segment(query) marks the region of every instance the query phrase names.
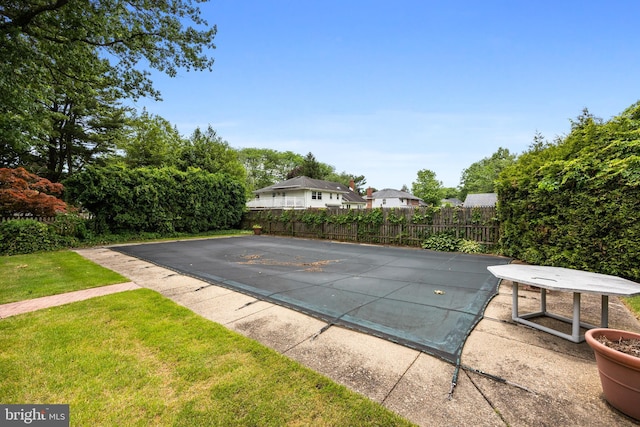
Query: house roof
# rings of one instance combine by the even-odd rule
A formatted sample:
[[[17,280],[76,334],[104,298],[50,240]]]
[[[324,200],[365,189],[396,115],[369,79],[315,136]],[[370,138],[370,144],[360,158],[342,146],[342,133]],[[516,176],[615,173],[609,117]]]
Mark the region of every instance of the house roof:
[[[462,206],[463,204],[463,202],[457,198],[446,198],[441,201],[443,205],[449,204],[455,207],[458,206]]]
[[[463,207],[482,207],[495,206],[497,201],[497,193],[478,193],[476,194],[468,194],[464,202]]]
[[[254,193],[261,193],[277,191],[296,190],[303,190],[307,189],[312,190],[320,190],[338,192],[340,193],[349,191],[346,187],[338,183],[309,178],[305,176],[298,176],[254,191]]]
[[[342,196],[343,200],[350,203],[365,204],[366,200],[356,192],[348,188],[347,192],[342,194]]]
[[[254,191],[255,194],[266,193],[277,191],[305,190],[320,191],[329,191],[342,194],[343,200],[352,203],[366,203],[366,201],[358,194],[346,186],[340,183],[315,179],[304,176],[299,176]]]
[[[395,198],[404,199],[417,200],[421,200],[421,199],[409,193],[403,191],[392,189],[383,189],[372,193],[372,198],[376,199],[387,198]]]

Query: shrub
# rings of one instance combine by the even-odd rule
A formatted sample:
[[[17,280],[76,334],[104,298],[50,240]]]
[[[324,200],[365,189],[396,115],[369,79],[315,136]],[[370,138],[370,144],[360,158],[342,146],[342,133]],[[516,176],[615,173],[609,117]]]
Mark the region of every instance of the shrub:
[[[50,225],[50,227],[55,234],[59,236],[70,237],[75,237],[82,240],[88,238],[91,234],[87,228],[87,222],[88,220],[75,213],[67,213],[65,214],[58,214]]]
[[[640,103],[636,103],[620,115],[606,122],[591,116],[586,111],[573,123],[570,134],[553,144],[533,146],[529,151],[520,156],[515,165],[505,169],[498,181],[498,212],[501,223],[501,245],[505,254],[530,263],[580,269],[625,277],[634,280],[640,279],[640,223],[637,219],[640,208]]]
[[[51,229],[47,224],[34,220],[10,220],[0,224],[0,254],[5,255],[9,255],[26,254],[41,251],[53,250],[58,249],[64,246],[64,242]]]
[[[476,241],[464,239],[459,241],[457,250],[460,252],[472,254],[480,253],[484,253],[485,249],[483,245]]]
[[[459,239],[452,234],[448,232],[440,232],[432,235],[425,239],[421,246],[424,249],[428,249],[436,251],[453,252],[457,250],[458,248]]]
[[[224,175],[208,173],[195,168],[183,173],[173,168],[151,168],[129,169],[113,166],[106,168],[89,168],[65,181],[67,197],[91,212],[94,216],[92,223],[95,231],[99,233],[146,232],[168,234],[179,232],[197,233],[207,231],[233,228],[239,224],[245,205],[245,190],[243,184]]]

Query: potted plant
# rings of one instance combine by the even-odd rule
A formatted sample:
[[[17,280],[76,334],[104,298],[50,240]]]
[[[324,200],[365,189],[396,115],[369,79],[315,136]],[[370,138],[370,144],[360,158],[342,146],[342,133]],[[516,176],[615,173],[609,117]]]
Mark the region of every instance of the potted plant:
[[[607,401],[614,407],[630,417],[640,420],[640,334],[626,331],[604,328],[595,328],[587,331],[585,335],[586,342],[594,350],[604,395]]]
[[[262,226],[258,224],[254,224],[252,227],[255,235],[260,235],[262,231]]]

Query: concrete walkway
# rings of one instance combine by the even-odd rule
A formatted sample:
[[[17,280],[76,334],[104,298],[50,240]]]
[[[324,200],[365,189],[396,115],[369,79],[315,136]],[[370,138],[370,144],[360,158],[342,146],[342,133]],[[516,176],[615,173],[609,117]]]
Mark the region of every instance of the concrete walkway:
[[[489,305],[482,320],[471,334],[464,348],[454,394],[449,396],[456,367],[429,355],[374,337],[334,326],[324,330],[327,324],[297,312],[191,278],[105,248],[77,250],[81,255],[130,279],[141,286],[155,290],[208,319],[248,336],[362,394],[421,426],[631,426],[640,424],[614,410],[604,401],[593,353],[586,343],[576,344],[511,321],[511,283],[502,282],[499,294]],[[640,323],[617,298],[610,298],[609,327],[640,331]],[[572,295],[552,292],[547,301],[548,308],[553,312],[571,313]],[[583,295],[582,319],[595,324],[599,319],[599,298]],[[522,290],[519,295],[521,311],[535,311],[539,303],[539,292]]]
[[[0,319],[16,315],[38,310],[45,308],[57,306],[84,300],[95,297],[130,290],[139,289],[139,286],[131,282],[118,284],[93,288],[38,298],[0,305]]]

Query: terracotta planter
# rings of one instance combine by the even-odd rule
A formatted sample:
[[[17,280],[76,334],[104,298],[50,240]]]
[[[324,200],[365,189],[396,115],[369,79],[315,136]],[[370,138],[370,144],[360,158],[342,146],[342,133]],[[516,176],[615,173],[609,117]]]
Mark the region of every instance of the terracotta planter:
[[[603,335],[612,341],[616,341],[620,339],[640,339],[640,334],[621,330],[602,328],[596,328],[586,331],[585,338],[587,343],[594,351],[605,398],[611,405],[630,417],[640,420],[640,357],[629,355],[604,345],[595,339]]]
[[[261,235],[262,229],[260,228],[253,228],[253,231],[255,235]]]

